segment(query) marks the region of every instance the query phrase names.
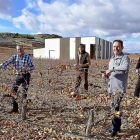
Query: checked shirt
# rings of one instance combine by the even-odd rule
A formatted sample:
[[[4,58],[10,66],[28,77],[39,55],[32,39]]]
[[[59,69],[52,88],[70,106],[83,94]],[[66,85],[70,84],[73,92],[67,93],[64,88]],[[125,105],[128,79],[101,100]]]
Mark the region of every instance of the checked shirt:
[[[29,72],[32,73],[30,72],[34,69],[34,65],[30,56],[24,53],[25,54],[21,57],[17,54],[12,56],[10,59],[1,64],[1,65],[5,70],[6,66],[7,66],[11,64],[13,64],[14,70],[15,68],[15,73],[17,74],[21,73],[19,74],[25,74]],[[24,67],[27,67],[28,69],[28,71],[26,70],[21,69]]]

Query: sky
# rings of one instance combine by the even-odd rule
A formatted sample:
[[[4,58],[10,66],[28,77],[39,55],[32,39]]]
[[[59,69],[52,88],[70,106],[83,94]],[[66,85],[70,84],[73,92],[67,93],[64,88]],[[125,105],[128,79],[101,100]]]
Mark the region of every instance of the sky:
[[[91,36],[96,36],[101,38],[112,42],[115,39],[120,39],[124,41],[124,52],[132,53],[136,53],[136,52],[140,53],[140,15],[139,17],[140,9],[140,0],[0,0],[0,32],[6,32],[28,34],[41,34],[39,33],[48,34],[57,34],[63,37],[68,37]]]

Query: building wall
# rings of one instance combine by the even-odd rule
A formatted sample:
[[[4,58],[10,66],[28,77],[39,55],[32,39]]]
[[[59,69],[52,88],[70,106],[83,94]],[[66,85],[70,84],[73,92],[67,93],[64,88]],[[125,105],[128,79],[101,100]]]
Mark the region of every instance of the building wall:
[[[60,41],[60,59],[70,59],[70,38],[61,38]]]
[[[103,43],[103,39],[100,39],[101,52],[101,59],[105,58],[104,57],[103,54],[104,56],[104,48]]]
[[[95,37],[81,37],[81,43],[84,44],[85,44],[85,49],[89,54],[90,56],[90,44],[95,44]]]
[[[103,59],[107,59],[111,57],[113,53],[112,50],[112,43],[104,40],[100,38],[96,37],[76,37],[74,38],[61,38],[49,39],[45,39],[45,47],[44,51],[42,48],[41,50],[37,49],[34,52],[34,56],[40,57],[41,55],[41,58],[46,57],[44,58],[57,59],[76,59],[77,55],[77,52],[79,51],[78,47],[80,43],[85,44],[85,50],[90,54],[92,52],[90,48],[92,44],[96,50],[95,49],[94,59],[96,56],[96,59],[100,58]]]
[[[111,50],[110,52],[111,54],[111,58],[113,55],[113,44],[114,43],[110,42],[110,46]]]
[[[45,52],[46,58],[56,59],[60,59],[60,38],[55,38],[57,39],[45,39]]]
[[[77,58],[77,54],[79,50],[78,47],[80,43],[81,45],[81,37],[76,37],[75,40],[75,60]]]
[[[76,42],[75,44],[76,38],[70,38],[70,59],[75,59],[75,55],[76,49],[75,51],[76,47]]]
[[[109,57],[109,43],[110,42],[106,41],[106,59],[110,58]]]
[[[103,41],[103,59],[106,59],[106,53],[105,55],[106,49],[106,44],[104,39]]]
[[[42,49],[33,49],[33,56],[36,58],[46,58],[45,52],[45,48],[40,48]]]

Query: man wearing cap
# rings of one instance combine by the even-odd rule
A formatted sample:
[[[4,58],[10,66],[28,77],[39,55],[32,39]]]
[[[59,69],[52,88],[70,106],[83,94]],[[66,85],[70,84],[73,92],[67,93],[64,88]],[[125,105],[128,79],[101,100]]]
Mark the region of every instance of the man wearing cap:
[[[5,69],[8,65],[12,64],[14,68],[15,74],[16,75],[13,81],[12,86],[12,90],[14,94],[17,94],[18,88],[21,84],[22,84],[24,91],[25,95],[24,93],[25,98],[24,96],[25,99],[27,95],[26,92],[27,92],[30,80],[31,73],[34,68],[34,64],[33,64],[32,60],[29,55],[25,54],[23,45],[20,44],[16,46],[17,52],[17,54],[12,56],[11,58],[0,65],[0,70],[1,68]],[[12,105],[13,107],[11,111],[9,111],[9,113],[18,112],[18,105],[15,98],[13,96],[12,98]]]

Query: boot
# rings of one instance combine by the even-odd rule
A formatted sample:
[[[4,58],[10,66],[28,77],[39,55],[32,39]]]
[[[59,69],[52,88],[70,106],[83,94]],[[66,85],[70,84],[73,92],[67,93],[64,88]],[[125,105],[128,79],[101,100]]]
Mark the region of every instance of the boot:
[[[18,103],[17,103],[15,98],[13,96],[12,98],[12,103],[13,109],[7,113],[13,114],[11,113],[18,113]]]

